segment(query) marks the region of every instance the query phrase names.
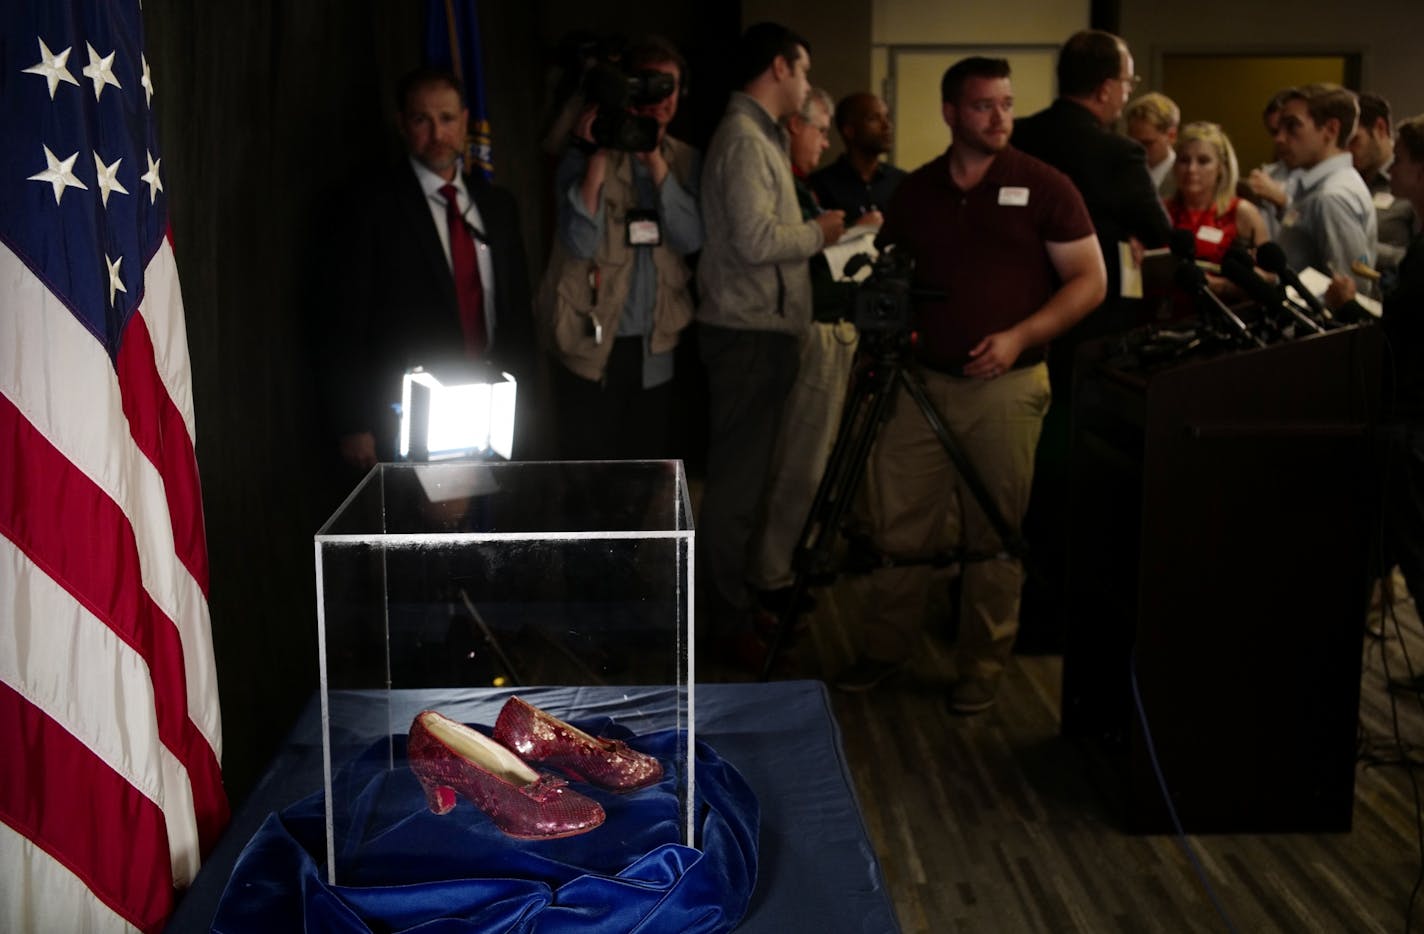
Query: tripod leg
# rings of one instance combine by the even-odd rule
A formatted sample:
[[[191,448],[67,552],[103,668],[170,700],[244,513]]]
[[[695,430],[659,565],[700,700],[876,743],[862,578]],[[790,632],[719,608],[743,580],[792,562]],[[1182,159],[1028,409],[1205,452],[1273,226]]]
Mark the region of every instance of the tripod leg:
[[[803,527],[793,564],[795,574],[789,599],[772,634],[761,676],[762,680],[768,680],[777,656],[786,644],[794,627],[800,602],[807,589],[811,575],[827,572],[831,565],[831,550],[842,520],[860,485],[876,435],[888,416],[895,389],[895,374],[900,371],[898,363],[877,360],[860,371],[844,406],[837,439]]]

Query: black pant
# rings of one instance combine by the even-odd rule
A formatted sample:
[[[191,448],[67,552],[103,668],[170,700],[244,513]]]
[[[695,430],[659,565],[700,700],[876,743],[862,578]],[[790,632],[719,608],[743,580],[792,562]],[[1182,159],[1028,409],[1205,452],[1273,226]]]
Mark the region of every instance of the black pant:
[[[673,456],[670,439],[674,390],[671,382],[647,390],[642,387],[643,338],[634,336],[615,339],[602,382],[590,381],[574,374],[562,365],[555,365],[555,387],[559,427],[558,449],[563,460],[665,459]]]
[[[728,635],[750,615],[755,600],[747,581],[753,535],[759,526],[772,455],[786,399],[796,379],[799,363],[799,337],[783,333],[729,329],[702,325],[699,334],[701,354],[707,372],[709,396],[709,440],[706,482],[697,528],[698,601],[702,608],[697,619],[703,632],[715,638]]]
[[[1424,600],[1424,424],[1408,423],[1390,426],[1383,433],[1385,441],[1384,460],[1385,475],[1383,512],[1385,552],[1382,573],[1387,573],[1392,565],[1397,564],[1416,603]]]

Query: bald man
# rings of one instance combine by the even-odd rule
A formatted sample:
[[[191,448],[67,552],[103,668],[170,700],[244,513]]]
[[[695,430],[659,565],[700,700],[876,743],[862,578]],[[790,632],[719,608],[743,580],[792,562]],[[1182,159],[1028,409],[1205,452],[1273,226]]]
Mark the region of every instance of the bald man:
[[[835,123],[846,150],[835,162],[811,175],[808,182],[823,210],[844,210],[846,226],[854,225],[864,214],[884,209],[907,172],[881,159],[893,146],[893,124],[885,102],[870,92],[856,92],[842,99],[836,106]]]

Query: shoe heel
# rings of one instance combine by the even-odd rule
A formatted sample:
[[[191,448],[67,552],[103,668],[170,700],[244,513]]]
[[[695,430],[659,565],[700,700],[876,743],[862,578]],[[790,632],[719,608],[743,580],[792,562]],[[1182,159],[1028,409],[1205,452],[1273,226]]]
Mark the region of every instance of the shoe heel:
[[[451,811],[456,803],[456,793],[454,789],[422,776],[416,775],[422,787],[430,811],[437,815],[444,815]]]

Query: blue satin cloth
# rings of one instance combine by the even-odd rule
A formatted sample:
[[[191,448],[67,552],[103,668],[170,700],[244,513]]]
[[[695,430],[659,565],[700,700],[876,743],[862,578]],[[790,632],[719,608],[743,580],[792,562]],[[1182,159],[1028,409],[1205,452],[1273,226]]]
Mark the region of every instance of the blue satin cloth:
[[[605,719],[575,723],[590,734],[617,738],[662,760],[666,773],[659,784],[623,796],[572,781],[570,787],[599,801],[607,813],[605,824],[588,833],[559,840],[527,841],[507,837],[462,795],[453,811],[441,817],[430,812],[419,784],[405,764],[404,736],[395,738],[396,769],[388,769],[387,743],[378,743],[333,776],[334,826],[339,886],[326,883],[325,800],[319,792],[269,817],[238,858],[211,929],[222,934],[273,934],[278,931],[341,932],[392,931],[542,934],[678,934],[731,931],[745,914],[756,881],[760,811],[755,794],[734,767],[705,744],[696,743],[696,850],[681,843],[679,791],[686,777],[674,767],[678,731],[663,730],[636,737]]]

